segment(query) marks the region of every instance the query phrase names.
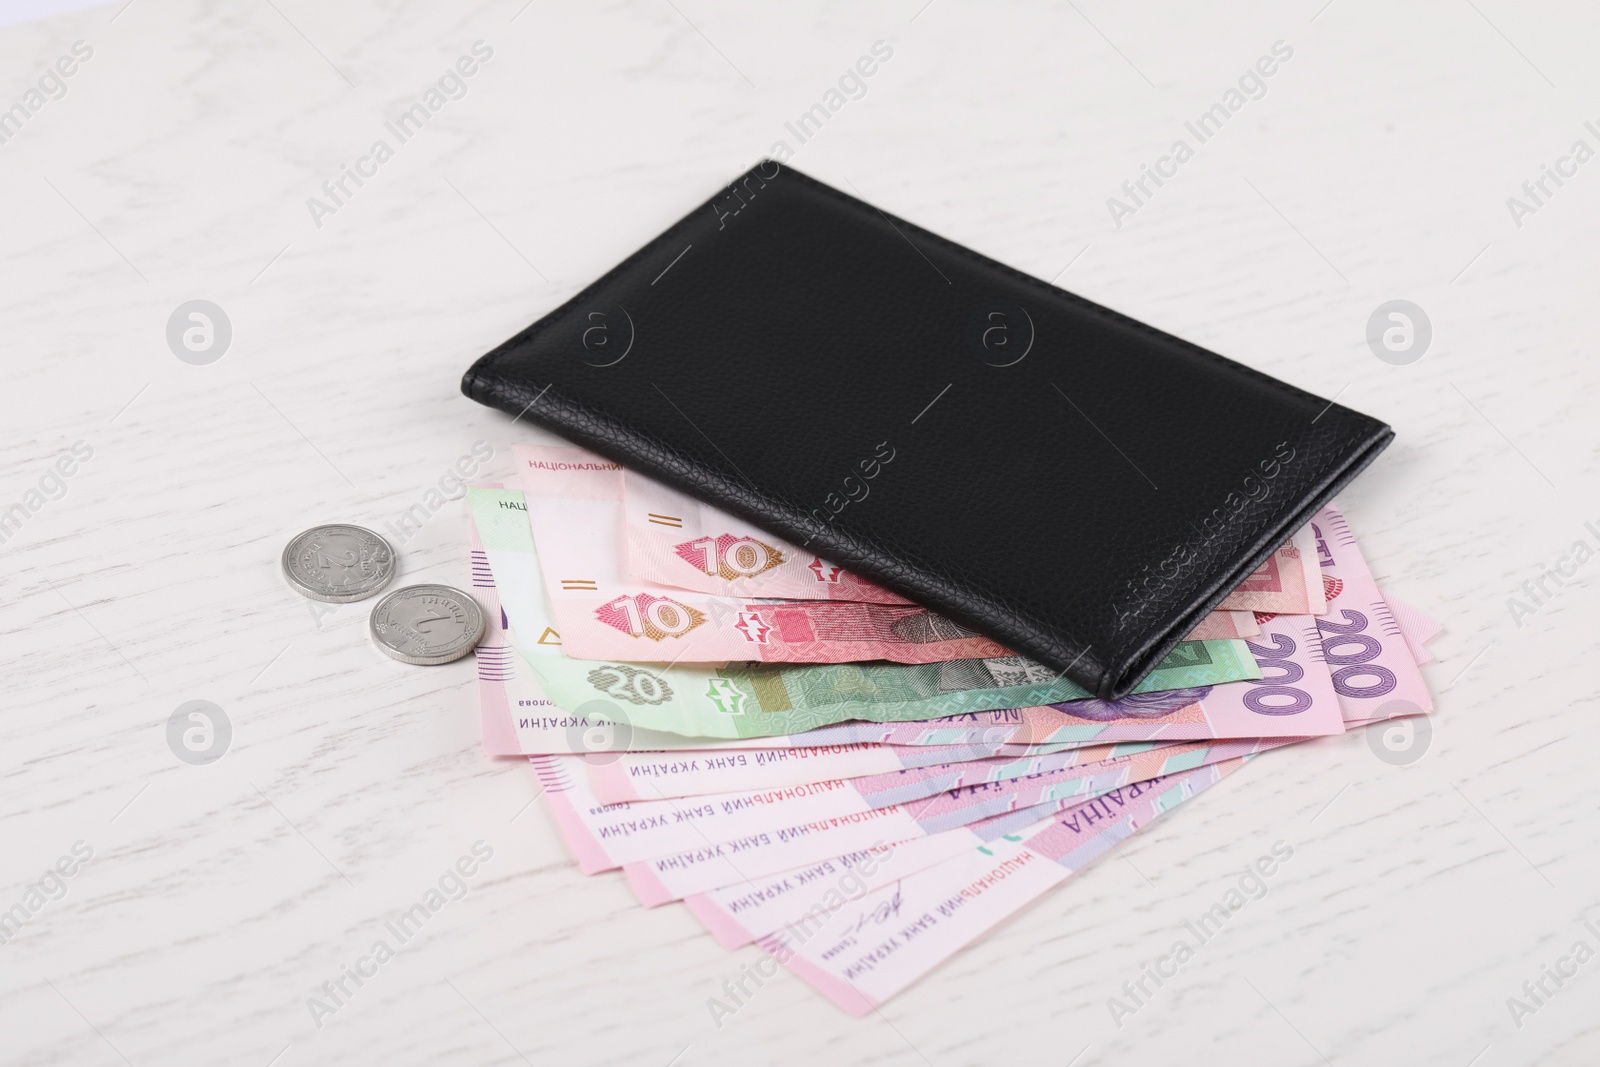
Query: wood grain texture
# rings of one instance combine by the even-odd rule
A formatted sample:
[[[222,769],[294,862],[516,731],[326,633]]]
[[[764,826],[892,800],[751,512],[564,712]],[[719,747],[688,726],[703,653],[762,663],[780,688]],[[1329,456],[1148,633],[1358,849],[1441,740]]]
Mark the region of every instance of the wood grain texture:
[[[1594,651],[1600,612],[1590,562],[1519,626],[1507,604],[1596,522],[1598,369],[1591,356],[1600,161],[1586,162],[1517,226],[1505,202],[1582,139],[1594,150],[1596,11],[1571,2],[1146,5],[963,2],[783,5],[684,0],[226,5],[138,0],[0,28],[0,106],[18,99],[78,39],[94,54],[0,150],[0,509],[22,500],[58,455],[84,441],[94,455],[0,549],[0,911],[81,840],[94,856],[0,953],[0,1059],[17,1064],[1061,1064],[1193,1061],[1263,1064],[1592,1064],[1600,1053],[1600,963],[1590,963],[1518,1028],[1506,1006],[1600,916]],[[296,530],[334,518],[384,528],[480,439],[508,472],[511,443],[539,437],[456,391],[467,363],[595,277],[782,140],[801,169],[979,251],[1393,424],[1399,440],[1341,500],[1381,583],[1445,622],[1428,673],[1440,707],[1430,751],[1406,768],[1380,762],[1362,733],[1266,756],[1000,928],[871,1017],[855,1022],[783,974],[718,1028],[705,1006],[758,952],[723,953],[682,908],[637,909],[619,876],[580,877],[544,816],[529,769],[480,755],[471,660],[426,670],[389,661],[368,644],[364,603],[321,614],[282,585],[277,553]],[[451,903],[319,1029],[305,1003],[480,839],[494,848],[465,898]],[[1135,1016],[1115,1025],[1106,1004],[1277,840],[1295,859]],[[306,204],[479,39],[494,57],[333,215],[315,225]],[[1119,229],[1106,205],[1278,41],[1294,56]],[[464,525],[453,503],[402,547],[400,581],[466,582]],[[179,763],[164,740],[168,715],[195,698],[216,701],[233,721],[232,750],[208,768]],[[1435,340],[1420,363],[1389,367],[1366,349],[1367,316],[1394,297],[1426,308]],[[221,361],[191,367],[166,348],[167,316],[195,297],[224,307],[235,335]],[[894,56],[804,145],[785,129],[880,39]]]

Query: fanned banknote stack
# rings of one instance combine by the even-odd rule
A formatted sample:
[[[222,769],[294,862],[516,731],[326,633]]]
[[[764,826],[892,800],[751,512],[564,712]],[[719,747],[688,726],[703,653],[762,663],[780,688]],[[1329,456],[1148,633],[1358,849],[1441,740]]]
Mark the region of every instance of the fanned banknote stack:
[[[1330,505],[1249,577],[1124,700],[1101,701],[1055,672],[772,535],[579,448],[518,446],[518,484],[469,488],[472,589],[490,623],[478,656],[484,743],[490,755],[529,758],[553,820],[585,875],[620,870],[645,908],[681,901],[729,949],[753,943],[850,1014],[865,1014],[1118,843],[1266,751],[1433,709],[1419,668],[1438,624],[1380,593],[1342,514]]]

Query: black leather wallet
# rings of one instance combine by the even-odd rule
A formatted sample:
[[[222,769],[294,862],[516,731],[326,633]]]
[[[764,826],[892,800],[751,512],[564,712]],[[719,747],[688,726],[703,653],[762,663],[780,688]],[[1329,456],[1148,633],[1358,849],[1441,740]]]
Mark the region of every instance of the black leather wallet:
[[[463,377],[462,391],[748,520],[1061,671],[1104,699],[1122,697],[1207,613],[1393,439],[1389,427],[977,254],[769,160],[752,169],[570,300],[478,360]]]

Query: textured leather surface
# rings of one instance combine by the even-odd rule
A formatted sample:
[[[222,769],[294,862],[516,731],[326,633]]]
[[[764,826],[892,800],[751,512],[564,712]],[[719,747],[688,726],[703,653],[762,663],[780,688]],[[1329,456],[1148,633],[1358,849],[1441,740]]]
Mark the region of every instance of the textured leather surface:
[[[1387,426],[996,263],[770,160],[759,165],[568,302],[478,360],[464,376],[462,391],[758,524],[1046,663],[1106,699],[1124,695],[1227,593],[1393,439]]]

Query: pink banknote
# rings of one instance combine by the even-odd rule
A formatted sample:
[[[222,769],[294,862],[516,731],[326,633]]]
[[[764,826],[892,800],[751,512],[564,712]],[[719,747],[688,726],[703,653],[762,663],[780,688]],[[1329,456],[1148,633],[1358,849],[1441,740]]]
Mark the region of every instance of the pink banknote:
[[[801,866],[766,875],[749,875],[735,884],[683,897],[683,902],[725,949],[736,949],[777,931],[816,908],[825,915],[830,905],[842,905],[844,901],[981,846],[987,839],[978,835],[982,823],[894,844],[885,842]]]
[[[648,662],[722,663],[751,661],[836,663],[877,660],[914,664],[1012,655],[1005,647],[918,606],[847,601],[769,601],[712,596],[642,581],[626,574],[620,536],[621,466],[573,447],[518,445],[515,454],[545,587],[567,657]]]
[[[726,886],[683,897],[683,901],[725,948],[736,949],[782,929],[790,923],[827,914],[849,900],[1010,834],[1028,836],[1047,827],[1055,817],[1098,800],[1092,797],[1064,806],[1044,805],[916,839],[894,843],[884,842],[801,866],[758,876],[750,874]],[[1106,792],[1107,804],[1115,804],[1119,789]]]
[[[918,839],[896,843],[882,843],[814,863],[758,877],[748,877],[714,890],[685,897],[684,902],[724,947],[732,950],[780,931],[791,924],[817,923],[852,899],[1009,835],[1025,838],[1049,827],[1059,816],[1101,801],[1100,797],[1071,802],[1067,806],[1045,805],[994,817]],[[1117,805],[1143,786],[1109,790],[1099,807],[1085,816],[1090,819]]]
[[[1425,646],[1442,632],[1442,625],[1414,606],[1385,594],[1385,599],[1411,648],[1415,662],[1420,666],[1433,661],[1434,657]]]
[[[1008,816],[1010,825],[1030,823],[1053,809],[1067,809],[1134,782],[1244,756],[1281,742],[1240,741],[1216,743],[1200,753],[1190,753],[1167,760],[1155,759],[1106,762],[1085,765],[1065,775],[953,790],[915,801],[869,808],[855,815],[725,841],[708,838],[691,848],[625,864],[623,869],[638,899],[648,907],[745,881],[753,877],[834,855],[841,851],[887,841],[910,840]],[[877,812],[894,812],[894,818],[881,822],[869,817]]]
[[[745,851],[759,844],[782,845],[831,828],[860,827],[873,834],[865,840],[822,851],[821,856],[836,854],[879,838],[897,840],[925,834],[911,813],[891,808],[872,809],[845,781],[836,780],[736,793],[604,805],[593,795],[581,762],[574,757],[537,756],[529,758],[542,787],[551,816],[584,873],[593,873],[656,857],[699,854],[711,842],[720,843],[725,855]]]
[[[1261,631],[1253,613],[1248,611],[1217,610],[1207,615],[1196,628],[1186,636],[1184,640],[1209,640],[1253,637]]]
[[[645,861],[664,860],[664,869],[685,870],[734,856],[741,865],[761,851],[775,855],[772,871],[885,840],[906,840],[1025,807],[1014,796],[976,797],[948,793],[909,805],[874,805],[847,779],[731,793],[609,804],[595,798],[580,758],[571,756],[533,756],[528,758],[540,783],[553,821],[585,874]],[[1049,788],[1039,787],[1039,802],[1065,802],[1131,781],[1136,773],[1158,773],[1159,765],[1121,760],[1087,765],[1095,772]],[[797,858],[775,858],[802,838],[836,836],[843,842]]]
[[[1314,620],[1323,645],[1323,655],[1345,719],[1354,723],[1432,711],[1432,702],[1411,646],[1378,587],[1341,512],[1331,504],[1318,512],[1311,523],[1327,594],[1327,612]]]
[[[1007,810],[1026,807],[1077,794],[1076,781],[1113,769],[1127,768],[1128,781],[1159,776],[1308,739],[1298,738],[1244,739],[1179,742],[1162,745],[1143,743],[1088,748],[1047,755],[982,759],[903,770],[851,779],[851,784],[870,805],[908,804],[941,794],[937,802],[946,810],[958,810],[971,803],[1003,804]]]
[[[920,824],[913,809],[893,806],[855,817],[821,820],[798,827],[782,828],[764,838],[750,837],[733,842],[709,842],[699,848],[624,865],[622,869],[637,900],[645,907],[654,907],[733,886],[745,885],[778,872],[823,862],[844,852],[916,846],[956,830],[988,821],[975,819],[955,827],[937,828]],[[1092,801],[1094,797],[1125,784],[1119,781],[1108,781],[1104,789],[1010,813],[1025,826],[1060,811]]]
[[[1113,761],[1104,761],[1008,779],[963,786],[927,795],[925,785],[900,784],[885,794],[865,798],[870,803],[885,801],[897,791],[908,795],[901,805],[915,809],[920,824],[936,831],[1050,803],[1094,795],[1110,787],[1264,752],[1310,739],[1278,738],[1220,740],[1179,745]],[[926,799],[912,798],[920,792]]]
[[[1302,528],[1258,569],[1224,598],[1219,608],[1285,614],[1321,614],[1324,609],[1324,597],[1322,577],[1318,567],[1315,541],[1309,528]]]
[[[984,933],[1145,826],[1238,768],[1242,759],[1136,784],[1065,813],[1045,828],[1015,841],[1002,837],[853,899],[840,897],[837,906],[820,908],[760,939],[760,944],[774,959],[853,1016],[867,1014]]]

